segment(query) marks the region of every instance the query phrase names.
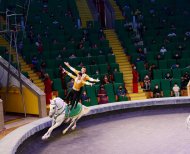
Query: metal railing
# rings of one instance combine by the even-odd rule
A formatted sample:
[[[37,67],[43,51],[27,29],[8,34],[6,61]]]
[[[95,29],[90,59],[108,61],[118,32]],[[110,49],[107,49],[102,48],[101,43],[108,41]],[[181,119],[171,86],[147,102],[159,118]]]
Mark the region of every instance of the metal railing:
[[[9,62],[8,62],[4,59],[1,57],[0,58],[0,66],[1,66],[11,75],[17,80],[21,82],[22,86],[23,85],[33,92],[38,98],[39,115],[39,117],[45,117],[47,115],[46,110],[45,93],[38,87],[34,84],[27,78],[23,75],[21,74],[20,78],[19,75],[19,74],[16,68],[14,68],[11,64],[9,67]]]

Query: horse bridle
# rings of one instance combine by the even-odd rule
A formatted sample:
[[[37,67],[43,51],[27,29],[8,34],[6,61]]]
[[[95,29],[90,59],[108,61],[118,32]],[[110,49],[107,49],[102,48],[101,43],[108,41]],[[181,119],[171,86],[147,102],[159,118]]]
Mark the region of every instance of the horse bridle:
[[[64,105],[62,107],[58,108],[58,105],[57,105],[55,100],[53,100],[54,104],[52,103],[49,104],[54,105],[59,109],[56,110],[61,110],[62,109]],[[57,114],[53,114],[56,115],[56,118],[60,115],[66,110],[64,109],[61,113]]]
[[[54,104],[52,103],[49,104],[54,105],[58,108],[58,107],[55,100],[52,101],[54,101]],[[63,108],[63,105],[62,107],[57,110],[59,110]]]

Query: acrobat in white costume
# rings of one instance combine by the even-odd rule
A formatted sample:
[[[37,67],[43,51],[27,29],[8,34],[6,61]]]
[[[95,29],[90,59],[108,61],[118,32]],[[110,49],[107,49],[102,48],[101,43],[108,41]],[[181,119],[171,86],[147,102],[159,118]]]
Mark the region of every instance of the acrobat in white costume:
[[[83,105],[82,106],[82,111],[77,115],[73,117],[66,117],[66,108],[67,104],[60,98],[58,97],[51,100],[50,101],[50,106],[49,117],[52,118],[52,124],[51,126],[46,133],[42,136],[42,140],[45,140],[49,138],[53,130],[59,126],[64,122],[66,122],[64,123],[70,122],[70,124],[64,131],[63,129],[63,134],[64,134],[71,128],[73,131],[76,127],[76,122],[83,116],[89,112],[89,108]]]

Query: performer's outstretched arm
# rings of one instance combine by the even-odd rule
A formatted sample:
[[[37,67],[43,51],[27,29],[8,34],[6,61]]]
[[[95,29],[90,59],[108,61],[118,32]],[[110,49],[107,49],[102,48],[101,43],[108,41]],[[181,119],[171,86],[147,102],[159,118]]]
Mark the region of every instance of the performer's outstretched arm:
[[[67,71],[64,69],[63,68],[63,72],[64,72],[72,78],[75,79],[77,77],[75,76],[71,73]]]
[[[72,71],[76,74],[77,74],[81,71],[79,71],[72,67],[70,65],[68,62],[64,62],[65,65]]]
[[[64,72],[72,78],[75,79],[77,77],[75,76],[64,69],[63,68],[63,72]],[[95,84],[93,83],[91,83],[86,81],[82,81],[82,84],[91,85],[91,86]]]
[[[87,75],[86,76],[86,80],[93,82],[99,82],[101,80],[97,79],[94,79],[90,77]]]
[[[68,62],[64,62],[65,65],[76,74],[77,74],[81,71],[79,71],[72,67],[70,65]],[[97,79],[94,79],[90,77],[86,74],[85,79],[86,77],[86,80],[93,82],[99,82],[101,80]]]
[[[81,83],[92,86],[93,85],[95,84],[93,83],[92,83],[85,81],[87,82],[84,81]]]

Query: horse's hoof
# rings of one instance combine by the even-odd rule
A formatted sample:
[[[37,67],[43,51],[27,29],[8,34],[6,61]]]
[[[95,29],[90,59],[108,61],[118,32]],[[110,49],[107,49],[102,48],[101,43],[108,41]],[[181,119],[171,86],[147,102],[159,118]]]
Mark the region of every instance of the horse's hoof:
[[[40,139],[45,140],[48,138],[46,136],[41,136],[43,137]]]
[[[64,134],[62,135],[65,135],[67,131],[64,130],[62,133]]]
[[[75,127],[70,128],[73,130],[74,130],[77,128]]]

